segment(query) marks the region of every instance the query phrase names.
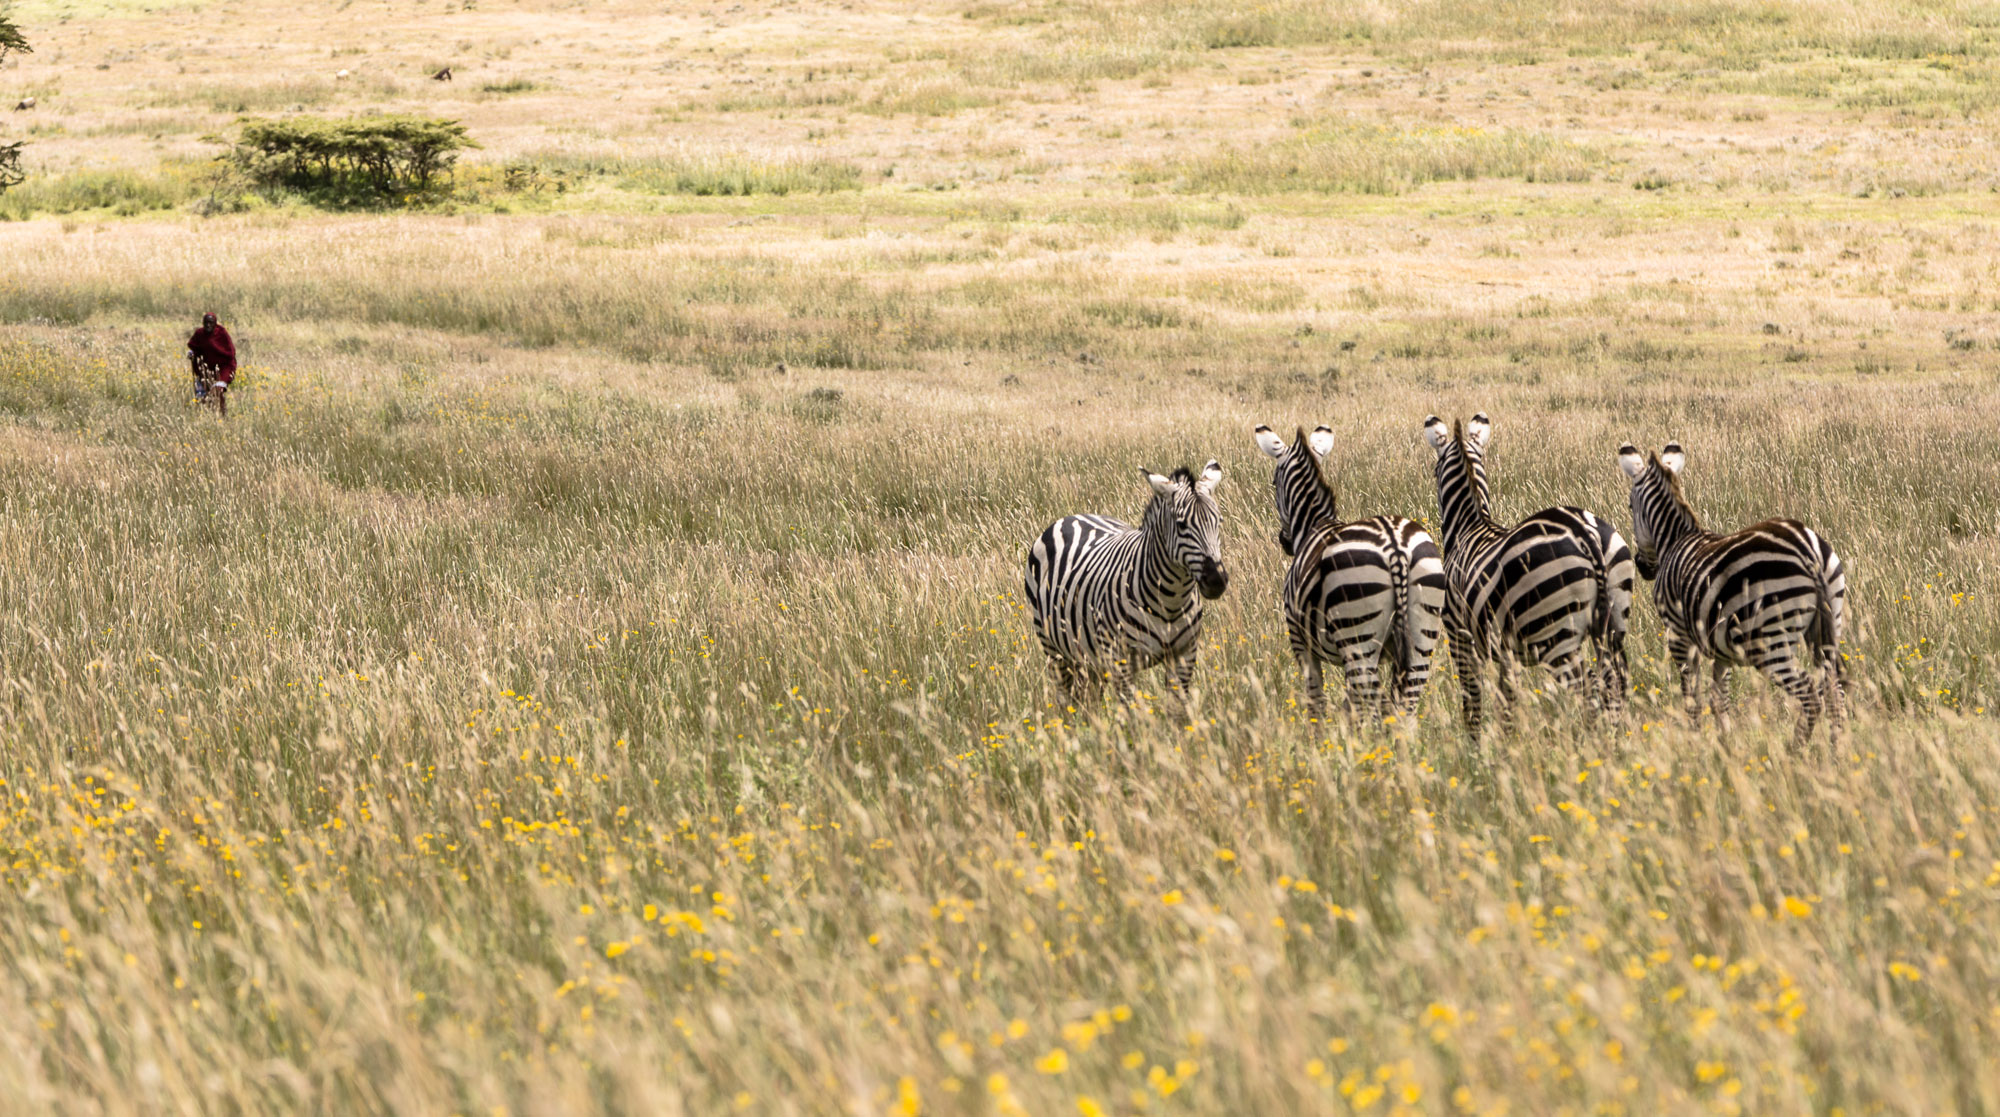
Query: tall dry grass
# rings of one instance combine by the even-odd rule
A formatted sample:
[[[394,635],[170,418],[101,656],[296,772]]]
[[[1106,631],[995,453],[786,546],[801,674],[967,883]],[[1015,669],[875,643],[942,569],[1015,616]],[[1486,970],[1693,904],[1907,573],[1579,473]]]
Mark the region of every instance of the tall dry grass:
[[[1252,403],[1234,385],[1064,366],[994,395],[977,372],[819,370],[819,384],[571,377],[568,386],[421,356],[432,334],[298,332],[265,307],[279,351],[319,357],[247,369],[227,426],[187,407],[165,328],[16,327],[0,359],[0,410],[16,416],[0,479],[0,547],[22,578],[5,605],[11,915],[0,922],[15,990],[8,1094],[71,1108],[645,1109],[1290,1110],[1344,1103],[1356,1109],[1976,1109],[1993,1097],[1992,786],[1990,559],[1995,487],[1958,393],[1904,380],[1810,388],[1717,369],[1615,390],[1582,365],[1527,384],[1482,376],[1406,397],[1400,373]],[[1462,743],[1447,678],[1411,722],[1324,730],[1300,723],[1274,597],[1281,572],[1251,421],[1332,420],[1348,507],[1422,513],[1432,506],[1416,420],[1481,406],[1499,417],[1497,493],[1511,513],[1566,499],[1617,511],[1616,442],[1671,432],[1692,447],[1691,495],[1716,523],[1787,510],[1835,539],[1853,567],[1855,729],[1841,746],[1788,756],[1789,712],[1760,684],[1729,738],[1681,717],[1648,608],[1641,606],[1631,722],[1593,726],[1567,697],[1536,698],[1516,736]],[[1132,465],[1222,457],[1233,590],[1212,616],[1192,726],[1144,715],[1089,724],[1049,706],[1015,585],[1023,545],[1048,517],[1081,507],[1136,515]],[[1083,389],[1104,402],[1052,431],[1045,399]]]

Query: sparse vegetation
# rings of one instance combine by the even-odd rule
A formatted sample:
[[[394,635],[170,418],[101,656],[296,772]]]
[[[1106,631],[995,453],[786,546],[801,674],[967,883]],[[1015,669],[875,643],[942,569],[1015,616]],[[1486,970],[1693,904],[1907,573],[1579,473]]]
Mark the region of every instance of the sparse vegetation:
[[[323,108],[335,98],[335,86],[331,80],[316,76],[253,84],[175,84],[159,91],[153,103],[156,107],[201,106],[216,114],[231,114],[289,112]]]
[[[991,99],[982,93],[952,81],[934,80],[921,82],[904,87],[885,90],[860,107],[865,111],[880,115],[913,114],[923,116],[942,116],[991,104]]]
[[[182,206],[201,194],[208,167],[201,163],[164,164],[153,174],[131,170],[77,171],[57,176],[35,178],[0,196],[0,218],[20,221],[37,214],[60,215],[103,209],[124,217]]]
[[[810,194],[856,190],[862,186],[862,168],[847,161],[806,156],[754,155],[733,151],[684,148],[670,153],[644,157],[602,157],[546,152],[526,156],[509,164],[508,175],[516,182],[599,179],[635,193],[713,197],[783,196],[796,193]]]
[[[629,187],[647,192],[716,196],[779,195],[859,189],[861,182],[861,168],[846,161],[815,158],[771,158],[724,152],[714,152],[623,162],[617,166],[620,179]]]
[[[1337,121],[1311,124],[1286,141],[1252,148],[1226,146],[1210,154],[1143,167],[1134,176],[1139,183],[1171,181],[1181,189],[1196,192],[1262,193],[1303,190],[1325,192],[1396,193],[1430,182],[1494,177],[1517,178],[1530,182],[1569,182],[1587,180],[1603,158],[1590,148],[1541,133],[1461,127],[1415,129]]]
[[[538,83],[526,78],[516,77],[503,82],[491,82],[480,85],[480,91],[487,94],[504,95],[530,92],[539,88]]]

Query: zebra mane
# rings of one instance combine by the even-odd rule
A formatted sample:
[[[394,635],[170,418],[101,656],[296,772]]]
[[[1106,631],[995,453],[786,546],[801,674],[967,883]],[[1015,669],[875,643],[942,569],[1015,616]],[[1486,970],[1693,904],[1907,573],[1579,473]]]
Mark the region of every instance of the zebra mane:
[[[1453,442],[1458,454],[1458,460],[1464,483],[1473,499],[1480,504],[1482,513],[1487,512],[1484,501],[1480,500],[1480,492],[1474,467],[1465,439],[1463,420],[1454,418]]]
[[[1196,476],[1188,467],[1183,466],[1176,469],[1170,476],[1170,480],[1176,484],[1184,483],[1192,489],[1198,480]]]
[[[1699,517],[1692,508],[1681,489],[1679,476],[1663,464],[1657,451],[1651,451],[1649,455],[1649,469],[1663,479],[1666,491],[1680,511],[1697,530],[1704,530]]]

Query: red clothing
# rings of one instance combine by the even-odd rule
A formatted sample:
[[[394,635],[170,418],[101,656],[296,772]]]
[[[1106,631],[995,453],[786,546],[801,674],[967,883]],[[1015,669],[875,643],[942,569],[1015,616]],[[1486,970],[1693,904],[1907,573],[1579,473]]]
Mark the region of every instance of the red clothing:
[[[236,350],[232,338],[225,328],[218,324],[212,327],[206,326],[197,329],[190,337],[187,344],[197,363],[209,372],[214,380],[227,384],[232,380],[237,367]]]

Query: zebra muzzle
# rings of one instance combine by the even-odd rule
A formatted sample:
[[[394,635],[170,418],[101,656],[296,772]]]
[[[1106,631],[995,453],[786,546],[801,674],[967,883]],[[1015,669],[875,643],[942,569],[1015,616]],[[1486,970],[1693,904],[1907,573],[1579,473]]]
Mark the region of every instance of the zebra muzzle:
[[[1222,596],[1227,587],[1229,579],[1227,570],[1219,564],[1205,566],[1198,580],[1198,588],[1204,599],[1213,600]]]

